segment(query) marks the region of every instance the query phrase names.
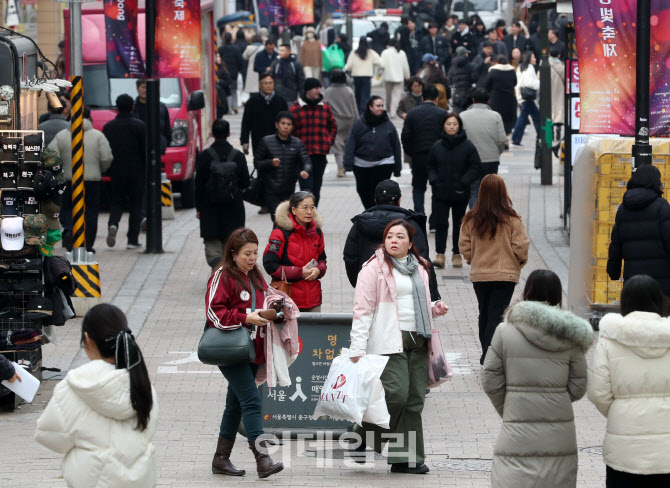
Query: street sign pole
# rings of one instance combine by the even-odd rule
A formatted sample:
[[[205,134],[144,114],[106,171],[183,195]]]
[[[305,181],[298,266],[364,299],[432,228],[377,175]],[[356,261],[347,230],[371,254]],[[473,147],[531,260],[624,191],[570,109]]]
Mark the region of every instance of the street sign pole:
[[[160,141],[160,134],[159,79],[154,78],[153,68],[155,53],[155,31],[156,15],[155,0],[146,0],[145,9],[146,31],[146,78],[147,100],[147,129],[146,152],[147,169],[146,174],[147,209],[147,218],[146,253],[163,253],[162,244],[161,178]]]
[[[635,144],[632,151],[633,161],[636,168],[642,165],[652,163],[652,150],[649,139],[649,102],[650,80],[650,20],[651,16],[650,7],[651,0],[638,0],[637,5],[636,57],[636,111]]]
[[[540,133],[536,135],[542,140],[540,144],[541,150],[541,185],[552,185],[552,159],[551,146],[553,138],[552,108],[551,76],[548,52],[549,47],[548,32],[548,11],[544,8],[540,13],[540,19],[541,29],[539,34],[540,38],[540,46],[541,52],[537,62],[540,63],[540,105],[539,109],[540,113],[540,124],[541,128]]]

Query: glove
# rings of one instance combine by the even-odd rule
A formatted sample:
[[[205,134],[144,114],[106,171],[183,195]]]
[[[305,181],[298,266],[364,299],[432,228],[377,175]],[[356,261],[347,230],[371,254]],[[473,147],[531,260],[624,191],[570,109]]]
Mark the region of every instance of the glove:
[[[247,143],[248,144],[243,144],[242,146],[244,154],[247,155],[249,154],[249,144]]]

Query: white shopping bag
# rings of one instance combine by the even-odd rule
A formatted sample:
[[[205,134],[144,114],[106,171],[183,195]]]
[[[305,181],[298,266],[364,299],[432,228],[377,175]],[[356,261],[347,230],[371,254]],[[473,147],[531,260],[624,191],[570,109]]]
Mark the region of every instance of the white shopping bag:
[[[324,415],[340,420],[347,420],[361,425],[365,416],[371,401],[374,400],[374,408],[370,414],[372,420],[364,419],[372,423],[384,422],[384,414],[382,410],[386,410],[383,387],[381,385],[380,377],[388,361],[388,357],[375,355],[368,355],[363,357],[356,363],[351,362],[348,348],[343,348],[341,355],[334,359],[313,415],[314,419]],[[379,400],[380,395],[379,387],[381,387],[381,397],[382,409]],[[385,425],[388,429],[388,419]]]
[[[385,399],[385,391],[380,379],[376,378],[373,382],[368,407],[363,417],[363,421],[369,423],[374,424],[386,429],[390,429],[390,416]]]

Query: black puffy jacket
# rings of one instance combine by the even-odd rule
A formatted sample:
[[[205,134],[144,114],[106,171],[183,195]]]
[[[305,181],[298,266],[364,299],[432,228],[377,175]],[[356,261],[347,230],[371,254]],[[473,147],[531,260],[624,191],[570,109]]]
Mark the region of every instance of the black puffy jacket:
[[[444,132],[442,128],[444,119],[447,113],[444,109],[431,102],[424,102],[409,111],[403,125],[401,136],[403,148],[406,153],[413,157],[419,153],[428,153],[435,142],[439,140]]]
[[[384,230],[389,223],[397,219],[404,219],[409,221],[415,230],[414,245],[421,256],[429,262],[429,244],[426,235],[426,216],[412,210],[389,204],[382,204],[372,207],[351,219],[353,224],[344,246],[343,257],[348,278],[352,286],[356,286],[358,275],[364,263],[371,258],[375,251],[382,242]],[[431,296],[431,300],[435,301],[440,299],[434,267],[430,266],[429,281]]]
[[[471,60],[464,54],[455,58],[449,71],[448,75],[453,87],[453,104],[465,108],[471,103],[471,93],[473,83],[477,81],[475,72]]]
[[[607,266],[607,272],[611,279],[618,280],[621,275],[622,259],[624,262],[624,281],[636,275],[646,274],[652,277],[658,282],[666,296],[670,296],[670,204],[657,193],[649,189],[638,188],[625,191],[622,204],[617,211],[614,227],[612,231]]]
[[[470,184],[481,176],[481,161],[477,150],[472,142],[468,140],[465,131],[461,130],[455,136],[450,136],[444,133],[439,141],[434,144],[429,155],[428,166],[428,176],[435,198],[442,200],[468,200],[470,193]]]
[[[349,171],[353,170],[355,157],[370,162],[375,162],[390,157],[394,157],[394,175],[399,178],[402,168],[402,153],[397,131],[394,125],[390,120],[386,111],[379,117],[373,116],[367,107],[364,113],[354,124],[346,142],[343,160],[345,169]]]
[[[285,141],[275,134],[263,137],[254,154],[254,165],[263,175],[263,182],[262,186],[264,195],[271,200],[278,198],[280,202],[295,192],[295,185],[301,171],[312,172],[312,164],[305,147],[301,140],[292,136]],[[280,165],[276,168],[272,164],[272,158],[280,158]]]

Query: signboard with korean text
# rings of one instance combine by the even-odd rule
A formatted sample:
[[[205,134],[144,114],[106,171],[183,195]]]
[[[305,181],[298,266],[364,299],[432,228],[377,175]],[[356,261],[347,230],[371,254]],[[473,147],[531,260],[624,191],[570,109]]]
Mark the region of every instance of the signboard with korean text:
[[[106,39],[106,60],[108,76],[112,78],[145,78],[145,69],[143,60],[139,48],[137,30],[138,8],[138,0],[104,0]]]
[[[200,0],[156,0],[155,60],[154,65],[154,76],[161,78],[201,78],[201,31]]]
[[[282,431],[303,432],[322,430],[346,430],[352,423],[335,420],[328,417],[321,417],[316,420],[311,419],[333,359],[339,355],[342,348],[350,346],[351,314],[323,314],[322,317],[335,316],[345,316],[346,320],[329,321],[319,320],[310,321],[307,317],[312,314],[304,314],[299,320],[300,352],[295,362],[290,366],[289,371],[292,382],[291,386],[268,388],[265,382],[260,389],[261,397],[261,412],[264,430],[277,434]]]
[[[588,1],[573,1],[580,79],[581,105],[581,133],[602,133],[635,136],[636,50],[636,28],[637,4],[635,0],[596,0]],[[650,135],[668,135],[670,126],[670,40],[670,0],[651,0],[651,8],[650,125]]]

